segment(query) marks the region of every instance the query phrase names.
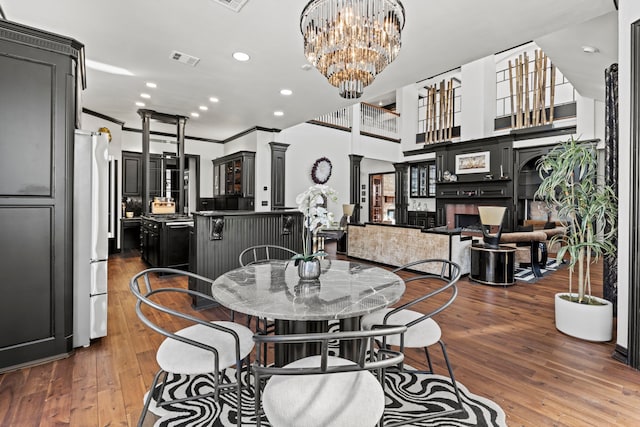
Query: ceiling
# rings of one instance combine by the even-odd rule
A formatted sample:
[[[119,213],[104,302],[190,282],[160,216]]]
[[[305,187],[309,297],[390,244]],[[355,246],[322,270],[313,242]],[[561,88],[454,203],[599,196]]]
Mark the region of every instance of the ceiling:
[[[6,19],[74,38],[85,45],[87,59],[126,68],[135,75],[124,76],[88,69],[87,88],[83,94],[83,107],[124,122],[126,127],[141,128],[135,101],[144,101],[147,108],[163,113],[190,116],[191,112],[199,112],[201,117],[188,119],[186,135],[222,141],[255,126],[284,129],[354,102],[339,97],[338,93],[314,67],[306,71],[299,25],[300,14],[308,0],[250,0],[236,13],[215,0],[121,0],[99,1],[73,0],[0,0]],[[446,1],[402,0],[407,15],[402,37],[403,45],[397,60],[386,68],[365,91],[361,101],[370,102],[387,101],[396,88],[417,82],[486,56],[534,40],[583,95],[602,100],[604,92],[603,70],[617,59],[617,13],[613,0],[539,0],[535,1],[491,0],[450,0]],[[196,67],[180,63],[170,58],[174,50],[201,58]],[[240,63],[231,58],[234,51],[243,51],[251,56],[251,61]],[[581,51],[584,44],[598,47],[599,53],[588,55]],[[280,94],[282,88],[292,89],[293,94],[287,97]],[[154,90],[144,86],[148,81],[158,84]],[[147,101],[140,98],[142,92],[152,95]],[[276,109],[285,113],[280,117],[273,116]],[[219,98],[218,104],[209,102],[210,97]],[[208,106],[208,111],[198,111],[200,105]]]

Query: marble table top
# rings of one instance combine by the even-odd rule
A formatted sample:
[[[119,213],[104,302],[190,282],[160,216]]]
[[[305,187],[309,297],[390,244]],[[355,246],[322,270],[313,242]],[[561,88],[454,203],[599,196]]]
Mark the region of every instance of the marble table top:
[[[212,295],[221,304],[235,311],[251,315],[282,320],[319,320],[342,319],[359,316],[388,306],[398,301],[405,291],[405,284],[399,276],[379,267],[347,261],[324,259],[322,263],[322,274],[317,281],[300,281],[293,261],[274,261],[242,267],[228,272],[218,277],[212,286]]]

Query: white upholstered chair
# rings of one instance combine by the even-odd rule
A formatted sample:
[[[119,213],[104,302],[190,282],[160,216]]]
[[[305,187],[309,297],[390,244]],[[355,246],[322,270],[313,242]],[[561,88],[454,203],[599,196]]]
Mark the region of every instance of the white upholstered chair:
[[[241,374],[242,366],[254,347],[253,332],[246,327],[233,322],[223,321],[208,322],[187,311],[178,311],[170,300],[164,298],[170,294],[181,294],[190,297],[194,296],[215,302],[211,296],[182,287],[188,281],[176,280],[180,276],[186,276],[213,284],[213,280],[188,272],[166,268],[151,268],[137,274],[130,280],[130,289],[137,298],[136,312],[140,320],[147,326],[156,332],[166,337],[156,352],[156,359],[160,368],[155,375],[138,422],[138,427],[142,425],[153,398],[157,408],[170,404],[209,397],[213,397],[217,400],[220,392],[235,391],[237,398],[237,425],[241,427]],[[197,395],[175,400],[163,400],[165,382],[169,379],[169,374],[190,376],[204,374],[213,374],[214,391],[203,395]],[[222,378],[225,370],[228,366],[236,369],[235,382],[224,382]],[[176,328],[171,325],[186,323],[190,326]]]
[[[463,410],[461,398],[447,353],[445,344],[441,338],[442,332],[440,326],[432,317],[441,312],[451,305],[457,296],[457,289],[456,284],[460,277],[460,268],[456,263],[442,259],[429,259],[416,261],[402,266],[392,271],[397,272],[403,270],[414,271],[415,275],[405,280],[408,289],[412,282],[424,289],[428,289],[427,293],[396,308],[388,308],[365,315],[361,321],[362,328],[366,330],[373,330],[384,325],[404,325],[408,328],[401,341],[400,336],[383,337],[379,342],[384,349],[390,346],[398,346],[402,352],[406,348],[423,348],[428,366],[428,371],[419,371],[433,373],[433,367],[428,348],[436,343],[440,346],[453,387],[459,407],[451,411],[427,414],[423,417],[407,420],[406,424],[439,416],[458,413]],[[416,310],[418,303],[428,301],[441,294],[447,297],[437,298],[437,303],[429,304],[430,310],[425,313]],[[432,287],[427,285],[432,283],[436,284]]]
[[[357,426],[361,427],[381,425],[385,406],[384,375],[386,368],[400,365],[404,358],[402,352],[383,349],[370,353],[375,337],[395,337],[407,331],[405,326],[393,326],[371,331],[365,331],[280,335],[255,335],[257,357],[252,370],[255,376],[256,404],[256,419],[260,427],[263,413],[271,425],[279,427],[346,427]],[[282,367],[270,366],[261,363],[260,345],[265,343],[280,345],[299,343],[320,343],[320,354],[299,359]],[[357,341],[358,354],[354,361],[329,355],[329,343],[337,344],[346,341]]]

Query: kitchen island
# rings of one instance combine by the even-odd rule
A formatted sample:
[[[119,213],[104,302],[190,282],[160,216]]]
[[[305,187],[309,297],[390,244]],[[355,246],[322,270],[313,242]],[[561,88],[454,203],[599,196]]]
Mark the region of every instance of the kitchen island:
[[[460,228],[451,230],[444,227],[440,227],[428,229],[416,226],[373,223],[349,224],[347,233],[348,239],[348,256],[364,260],[372,261],[392,266],[401,266],[410,262],[423,259],[445,259],[455,262],[460,266],[462,274],[468,274],[470,270],[470,249],[472,242],[472,236],[462,236]],[[435,271],[426,271],[432,273],[440,273]]]
[[[152,267],[187,268],[189,263],[189,230],[193,223],[193,218],[186,215],[174,214],[146,214],[140,217],[141,227],[141,238],[140,247],[142,260]]]
[[[238,259],[240,253],[247,247],[263,244],[271,244],[286,247],[298,253],[302,252],[302,238],[303,216],[299,210],[280,210],[276,211],[255,212],[251,211],[199,211],[193,213],[194,225],[191,235],[190,260],[190,271],[209,278],[214,279],[230,270],[240,267]],[[190,280],[188,288],[210,295],[211,293],[210,284],[194,280]],[[192,302],[197,307],[201,307],[206,303],[197,299]]]

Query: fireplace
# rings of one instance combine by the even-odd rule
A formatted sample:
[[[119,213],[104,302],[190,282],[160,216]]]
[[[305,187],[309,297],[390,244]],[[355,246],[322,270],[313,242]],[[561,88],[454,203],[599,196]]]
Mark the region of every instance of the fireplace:
[[[481,223],[479,215],[475,214],[457,213],[454,216],[454,220],[455,228],[459,228],[470,229],[481,231]]]
[[[478,203],[478,201],[463,203],[448,203],[444,204],[445,217],[447,229],[454,229],[463,228],[469,230],[474,230],[481,231],[482,227],[478,211],[478,206],[504,206],[504,201],[494,200],[489,200],[486,202]],[[509,220],[505,214],[505,218],[503,221],[503,229],[506,231],[512,229],[509,226]]]

